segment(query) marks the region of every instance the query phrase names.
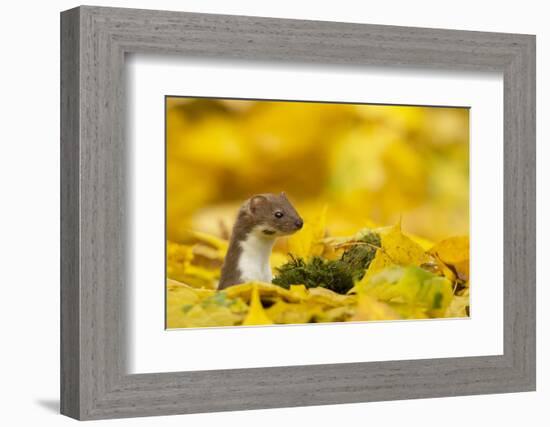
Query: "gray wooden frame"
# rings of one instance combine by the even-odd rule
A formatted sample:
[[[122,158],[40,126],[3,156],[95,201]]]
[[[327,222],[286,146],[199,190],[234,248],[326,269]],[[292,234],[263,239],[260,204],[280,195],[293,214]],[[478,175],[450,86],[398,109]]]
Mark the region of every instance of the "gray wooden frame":
[[[93,419],[205,412],[494,393],[535,390],[535,36],[527,35],[461,31],[157,11],[91,7],[84,6],[61,13],[61,370],[61,413],[79,419]],[[453,70],[486,70],[504,73],[504,355],[456,358],[146,374],[126,374],[125,286],[127,278],[126,172],[124,59],[127,52],[175,54],[191,57],[237,58],[326,64],[411,66]]]

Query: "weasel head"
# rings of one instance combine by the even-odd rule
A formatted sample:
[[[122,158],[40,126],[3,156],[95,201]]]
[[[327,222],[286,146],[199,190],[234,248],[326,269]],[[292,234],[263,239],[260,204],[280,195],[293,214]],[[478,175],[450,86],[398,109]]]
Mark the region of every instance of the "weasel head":
[[[267,193],[253,196],[245,203],[244,208],[246,214],[253,225],[254,232],[261,236],[268,238],[273,238],[292,234],[299,230],[303,227],[303,220],[290,202],[285,193],[275,194]]]

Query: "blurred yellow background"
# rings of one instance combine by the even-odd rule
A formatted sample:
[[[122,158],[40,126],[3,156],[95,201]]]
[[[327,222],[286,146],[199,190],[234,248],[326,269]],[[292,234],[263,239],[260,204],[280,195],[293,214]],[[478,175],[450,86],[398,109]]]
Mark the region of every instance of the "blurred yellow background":
[[[168,97],[166,101],[167,153],[167,240],[183,243],[187,240],[189,230],[200,231],[227,238],[237,210],[244,200],[256,193],[285,191],[306,221],[326,205],[327,235],[346,237],[367,226],[395,224],[401,220],[403,230],[431,241],[438,241],[452,235],[469,235],[469,109],[453,108],[211,99]]]

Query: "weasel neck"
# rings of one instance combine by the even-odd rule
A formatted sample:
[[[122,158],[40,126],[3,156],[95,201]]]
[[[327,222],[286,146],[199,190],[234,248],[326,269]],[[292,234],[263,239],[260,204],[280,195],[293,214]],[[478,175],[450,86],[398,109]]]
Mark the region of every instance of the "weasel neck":
[[[270,257],[275,240],[275,238],[262,235],[259,231],[253,230],[246,235],[244,239],[239,242],[241,253],[238,262],[238,267],[242,282],[257,281],[271,283],[272,279],[272,272],[270,266]]]

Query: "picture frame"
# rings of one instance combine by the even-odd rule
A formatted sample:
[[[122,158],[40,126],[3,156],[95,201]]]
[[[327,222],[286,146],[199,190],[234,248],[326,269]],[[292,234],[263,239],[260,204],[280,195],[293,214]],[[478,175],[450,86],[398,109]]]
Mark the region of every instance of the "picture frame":
[[[61,413],[79,420],[209,412],[527,391],[536,390],[535,261],[536,257],[535,216],[535,36],[527,35],[249,17],[82,6],[61,13]],[[504,73],[504,259],[503,354],[495,356],[459,357],[432,359],[143,374],[127,374],[127,331],[125,302],[129,266],[127,260],[128,233],[126,196],[127,174],[124,101],[125,97],[124,62],[128,53],[169,54],[209,58],[257,59],[298,63],[333,64],[352,67],[371,65],[453,70],[492,71]]]

